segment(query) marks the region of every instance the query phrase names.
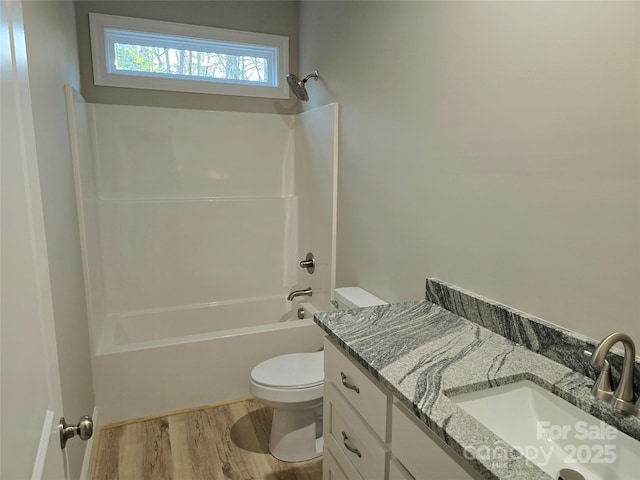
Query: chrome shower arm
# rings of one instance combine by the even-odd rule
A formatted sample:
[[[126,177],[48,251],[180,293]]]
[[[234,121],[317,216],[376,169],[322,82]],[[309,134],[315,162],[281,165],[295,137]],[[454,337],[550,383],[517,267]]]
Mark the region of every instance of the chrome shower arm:
[[[309,79],[313,78],[317,81],[319,77],[318,75],[318,71],[317,70],[310,74],[304,78],[303,83],[306,83]]]

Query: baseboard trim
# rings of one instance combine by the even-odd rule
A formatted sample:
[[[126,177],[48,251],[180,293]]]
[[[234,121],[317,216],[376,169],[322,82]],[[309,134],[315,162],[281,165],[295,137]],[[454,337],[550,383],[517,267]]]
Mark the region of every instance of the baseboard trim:
[[[168,412],[155,414],[143,417],[140,417],[117,422],[101,426],[100,429],[102,430],[119,427],[130,424],[138,423],[159,418],[182,414],[187,412],[207,409],[229,404],[231,404],[245,401],[255,398],[252,396],[245,397],[209,404],[191,407]]]

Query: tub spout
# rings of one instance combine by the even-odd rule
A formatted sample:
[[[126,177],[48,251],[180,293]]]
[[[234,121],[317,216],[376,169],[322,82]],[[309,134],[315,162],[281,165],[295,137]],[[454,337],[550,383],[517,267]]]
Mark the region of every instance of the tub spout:
[[[312,288],[310,287],[305,289],[299,290],[295,290],[290,293],[287,298],[287,300],[291,301],[295,298],[299,296],[312,296]]]

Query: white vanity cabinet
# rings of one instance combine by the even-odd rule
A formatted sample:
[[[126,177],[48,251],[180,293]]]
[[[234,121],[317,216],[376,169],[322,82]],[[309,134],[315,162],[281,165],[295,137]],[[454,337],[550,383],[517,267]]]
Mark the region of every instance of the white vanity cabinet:
[[[327,338],[325,342],[325,382],[323,424],[323,434],[325,445],[323,465],[323,480],[464,480],[481,477],[458,459],[456,454],[389,393],[363,368],[357,364]]]

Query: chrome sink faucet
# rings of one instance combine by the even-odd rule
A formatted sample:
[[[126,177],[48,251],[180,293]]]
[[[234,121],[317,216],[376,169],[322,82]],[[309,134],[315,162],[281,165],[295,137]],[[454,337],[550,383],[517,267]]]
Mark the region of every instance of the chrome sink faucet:
[[[288,301],[292,301],[295,298],[299,296],[312,296],[312,288],[310,287],[305,289],[299,290],[295,290],[290,293],[287,298]]]
[[[592,393],[597,397],[603,399],[608,400],[614,408],[639,416],[640,398],[638,399],[638,403],[634,405],[634,395],[633,386],[634,380],[635,346],[633,341],[627,334],[615,332],[611,334],[603,339],[596,348],[592,355],[591,364],[595,367],[601,368],[601,372],[593,388]],[[620,341],[624,347],[624,361],[619,383],[615,391],[611,391],[610,375],[609,366],[606,357],[612,346]]]

